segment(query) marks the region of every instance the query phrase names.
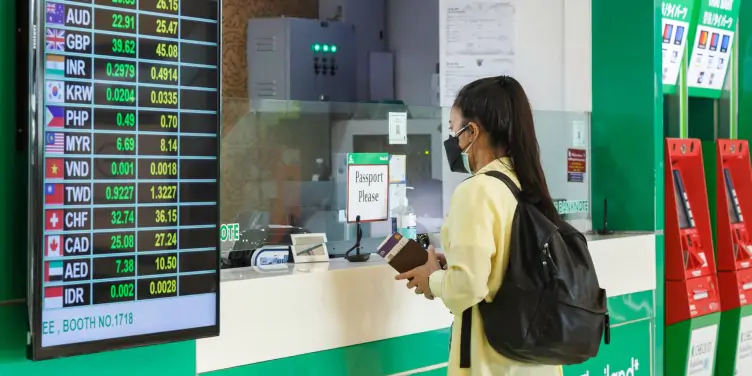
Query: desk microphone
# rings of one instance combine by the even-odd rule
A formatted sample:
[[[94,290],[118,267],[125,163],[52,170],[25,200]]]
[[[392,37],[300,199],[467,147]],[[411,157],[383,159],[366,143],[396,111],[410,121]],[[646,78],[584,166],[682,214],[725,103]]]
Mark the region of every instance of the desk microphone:
[[[361,247],[362,233],[360,218],[359,214],[356,218],[356,241],[355,245],[348,250],[345,254],[345,259],[351,262],[367,262],[370,258],[370,253],[360,254]],[[351,254],[354,250],[356,254]]]
[[[597,231],[597,234],[602,235],[609,235],[614,234],[614,231],[608,228],[608,203],[607,198],[604,198],[604,211],[603,224],[603,228]]]

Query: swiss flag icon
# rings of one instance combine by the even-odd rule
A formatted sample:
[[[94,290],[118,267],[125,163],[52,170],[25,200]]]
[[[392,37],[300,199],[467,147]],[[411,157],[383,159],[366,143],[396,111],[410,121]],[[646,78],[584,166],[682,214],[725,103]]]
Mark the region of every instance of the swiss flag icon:
[[[62,230],[63,228],[63,210],[46,210],[45,213],[45,230],[49,231]]]
[[[52,235],[46,237],[45,253],[45,257],[61,257],[62,255],[61,248],[62,236],[58,235]]]

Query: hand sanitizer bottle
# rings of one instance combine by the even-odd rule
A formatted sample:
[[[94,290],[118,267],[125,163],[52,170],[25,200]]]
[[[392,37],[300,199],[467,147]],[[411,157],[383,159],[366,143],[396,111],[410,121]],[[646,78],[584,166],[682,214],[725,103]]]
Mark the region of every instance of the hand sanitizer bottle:
[[[395,209],[395,216],[397,219],[397,230],[401,235],[410,239],[417,240],[417,218],[414,210],[408,203],[407,195],[405,193],[405,197],[401,197],[401,205]],[[407,187],[407,189],[414,189],[411,187]]]

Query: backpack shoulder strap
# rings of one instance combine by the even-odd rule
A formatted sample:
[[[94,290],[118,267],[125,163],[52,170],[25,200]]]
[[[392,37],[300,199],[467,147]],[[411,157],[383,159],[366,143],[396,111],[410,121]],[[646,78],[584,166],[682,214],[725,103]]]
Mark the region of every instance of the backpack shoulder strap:
[[[472,317],[472,307],[468,307],[462,314],[460,332],[460,369],[469,369],[471,366],[471,339]]]
[[[468,307],[462,314],[460,333],[460,369],[467,369],[471,367],[471,358],[470,354],[471,350],[471,339],[472,317],[472,307]],[[521,192],[517,185],[505,174],[498,171],[489,171],[483,174],[496,178],[505,184],[519,202]]]
[[[520,199],[521,191],[513,181],[505,174],[501,172],[497,171],[489,171],[484,173],[484,174],[495,178],[505,183],[514,196],[519,202]]]

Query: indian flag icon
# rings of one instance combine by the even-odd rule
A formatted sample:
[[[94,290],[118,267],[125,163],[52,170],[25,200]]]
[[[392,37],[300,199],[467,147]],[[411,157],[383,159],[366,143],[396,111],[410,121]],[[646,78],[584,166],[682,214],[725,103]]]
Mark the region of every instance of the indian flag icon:
[[[63,305],[63,287],[59,286],[57,287],[48,287],[44,289],[44,309],[57,308],[61,308]]]
[[[45,282],[58,282],[63,280],[63,261],[49,261],[45,263],[45,271],[44,275],[45,279]]]
[[[64,77],[65,73],[65,60],[64,56],[56,55],[46,55],[46,72],[47,76],[53,76]]]

